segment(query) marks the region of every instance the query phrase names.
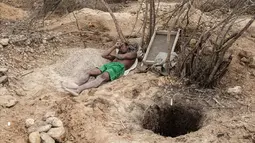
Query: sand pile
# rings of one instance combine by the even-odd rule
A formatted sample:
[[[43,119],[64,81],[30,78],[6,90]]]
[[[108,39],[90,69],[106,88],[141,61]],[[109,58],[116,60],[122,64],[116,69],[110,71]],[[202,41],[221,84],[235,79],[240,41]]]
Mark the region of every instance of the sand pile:
[[[9,5],[2,3],[0,3],[0,19],[9,20],[20,20],[26,16],[26,12],[21,9],[13,7]]]

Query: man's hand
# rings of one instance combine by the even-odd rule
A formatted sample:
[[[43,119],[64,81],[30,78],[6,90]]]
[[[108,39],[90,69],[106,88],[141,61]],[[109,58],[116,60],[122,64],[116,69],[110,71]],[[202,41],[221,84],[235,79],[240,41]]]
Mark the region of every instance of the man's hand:
[[[119,49],[123,44],[124,43],[118,42],[114,45],[114,47]]]
[[[111,54],[117,47],[118,49],[124,44],[120,42],[117,42],[114,46],[109,49],[106,50],[102,55],[102,57],[106,59],[111,60],[111,61],[115,59],[115,56],[111,55]]]

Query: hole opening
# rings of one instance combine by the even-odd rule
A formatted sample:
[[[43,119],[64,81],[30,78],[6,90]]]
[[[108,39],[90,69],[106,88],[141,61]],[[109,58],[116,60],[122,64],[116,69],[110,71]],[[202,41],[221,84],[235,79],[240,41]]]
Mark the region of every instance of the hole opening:
[[[146,129],[150,130],[157,134],[159,134],[166,137],[175,137],[199,130],[201,127],[201,121],[203,116],[201,111],[199,109],[192,107],[176,105],[174,106],[168,106],[161,108],[157,105],[154,105],[150,107],[145,111],[144,116],[142,123],[143,128]]]

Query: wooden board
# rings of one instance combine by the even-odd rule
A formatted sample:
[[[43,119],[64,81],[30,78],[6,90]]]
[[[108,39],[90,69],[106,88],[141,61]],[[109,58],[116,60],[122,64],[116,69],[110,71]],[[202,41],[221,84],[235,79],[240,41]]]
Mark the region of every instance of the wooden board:
[[[155,59],[159,52],[164,52],[168,53],[169,49],[168,50],[167,37],[167,31],[160,30],[160,31],[155,30],[155,31],[151,39],[145,55],[143,61],[144,64],[149,65],[153,65],[155,63],[154,59]],[[170,42],[173,48],[171,49],[173,49],[172,53],[173,52],[177,43],[179,36],[180,30],[176,31],[172,31],[171,34],[171,40]]]

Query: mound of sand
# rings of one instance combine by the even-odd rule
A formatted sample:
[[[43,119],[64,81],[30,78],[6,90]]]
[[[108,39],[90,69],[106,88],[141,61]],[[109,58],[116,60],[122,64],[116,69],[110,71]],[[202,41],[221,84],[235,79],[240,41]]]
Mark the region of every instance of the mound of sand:
[[[81,29],[89,30],[94,29],[100,29],[100,31],[106,32],[111,36],[116,37],[117,35],[115,25],[109,13],[97,10],[89,9],[90,8],[85,8],[74,12],[77,18],[78,23]],[[60,19],[60,21],[56,21],[52,20],[47,24],[50,25],[46,27],[47,30],[51,30],[55,29],[56,30],[61,30],[65,29],[65,32],[76,31],[77,31],[76,20],[72,12],[66,16]],[[134,24],[136,20],[136,15],[133,15],[129,13],[114,13],[120,26],[122,30],[124,35],[128,35],[130,34]],[[138,19],[137,24],[137,25],[134,31],[138,31],[142,25],[142,21]]]
[[[95,67],[98,67],[102,65],[107,62],[108,62],[107,60],[101,57],[101,55],[102,51],[97,49],[88,48],[86,49],[74,49],[74,50],[66,60],[61,62],[56,65],[55,70],[59,75],[64,76],[71,77],[75,76],[79,76],[80,73],[83,73]]]
[[[11,20],[20,20],[26,16],[26,12],[21,9],[13,7],[9,5],[2,3],[0,3],[0,19]]]

